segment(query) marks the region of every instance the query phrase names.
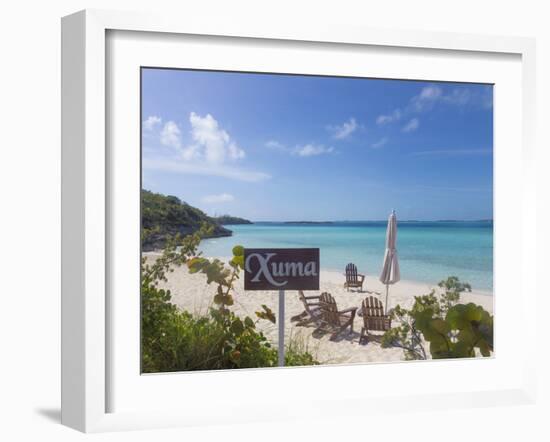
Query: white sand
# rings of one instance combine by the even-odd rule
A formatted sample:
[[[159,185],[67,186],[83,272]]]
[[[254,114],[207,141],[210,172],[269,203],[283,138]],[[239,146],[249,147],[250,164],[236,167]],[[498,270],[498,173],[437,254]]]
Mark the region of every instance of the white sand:
[[[329,333],[319,337],[314,326],[297,326],[290,318],[301,313],[304,309],[296,291],[286,291],[286,319],[285,341],[291,335],[303,343],[319,362],[326,364],[399,361],[404,359],[403,351],[398,348],[382,348],[377,340],[371,340],[365,345],[359,345],[359,335],[362,325],[363,318],[356,316],[354,322],[354,330],[353,334],[342,333],[339,339],[331,342]],[[161,286],[172,292],[172,302],[180,308],[196,314],[207,314],[217,287],[213,284],[208,286],[205,274],[189,274],[184,265],[168,275],[168,282]],[[343,286],[345,279],[344,275],[333,271],[320,270],[320,292],[306,292],[306,295],[316,295],[325,291],[332,294],[340,309],[360,306],[363,299],[372,294],[385,303],[385,288],[374,275],[367,275],[364,286],[364,292],[348,291]],[[244,292],[242,278],[235,284],[233,311],[240,316],[247,315],[256,320],[255,311],[261,310],[261,305],[265,304],[277,314],[278,306],[278,292],[264,291]],[[428,284],[410,281],[401,281],[390,287],[388,304],[390,309],[398,304],[404,307],[410,307],[415,296],[429,293],[432,287]],[[461,303],[473,302],[482,306],[491,313],[493,312],[493,298],[490,292],[477,291],[461,295]],[[278,341],[278,327],[266,320],[260,320],[257,325],[275,346]],[[147,253],[152,258],[157,254]],[[228,259],[221,258],[225,263]]]

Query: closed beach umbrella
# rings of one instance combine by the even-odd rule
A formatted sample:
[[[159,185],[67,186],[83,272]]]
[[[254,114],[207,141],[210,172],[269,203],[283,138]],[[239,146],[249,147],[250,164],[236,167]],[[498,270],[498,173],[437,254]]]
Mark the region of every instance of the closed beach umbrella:
[[[387,313],[388,307],[388,299],[389,285],[398,282],[400,279],[400,273],[397,252],[396,246],[397,238],[397,224],[395,211],[393,211],[388,220],[386,236],[386,246],[382,270],[379,280],[386,286],[386,299],[385,308]]]

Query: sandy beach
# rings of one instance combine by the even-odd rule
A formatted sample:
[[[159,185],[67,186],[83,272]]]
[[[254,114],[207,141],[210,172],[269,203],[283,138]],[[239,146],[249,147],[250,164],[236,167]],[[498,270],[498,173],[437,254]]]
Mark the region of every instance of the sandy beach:
[[[362,325],[362,318],[356,316],[354,323],[354,331],[350,334],[344,332],[338,340],[330,341],[330,334],[319,336],[314,326],[297,326],[290,318],[301,313],[304,309],[296,291],[287,291],[286,296],[285,311],[285,341],[291,336],[301,342],[321,364],[337,364],[400,361],[404,359],[403,351],[398,348],[382,348],[376,340],[372,340],[366,345],[359,345],[359,335]],[[206,276],[202,274],[190,274],[186,267],[179,267],[168,275],[168,281],[161,286],[170,290],[172,294],[172,302],[180,308],[195,314],[206,314],[214,296],[215,286],[206,284]],[[359,307],[366,296],[373,295],[385,302],[385,287],[378,280],[376,275],[366,275],[363,292],[347,291],[343,286],[345,279],[344,275],[337,272],[321,269],[320,278],[321,284],[319,292],[307,292],[306,295],[317,295],[325,291],[332,294],[340,309]],[[278,293],[269,291],[244,292],[242,277],[235,285],[233,311],[240,316],[247,315],[255,319],[254,312],[261,309],[261,305],[265,304],[277,313]],[[423,283],[403,280],[390,287],[389,309],[398,304],[404,307],[411,307],[415,296],[429,293],[432,287],[436,287],[436,281],[433,286]],[[461,295],[461,303],[473,302],[482,306],[489,312],[493,313],[493,298],[489,292],[475,291]],[[257,325],[275,346],[278,340],[277,326],[265,320],[260,320]],[[158,254],[152,252],[144,254],[152,260]],[[225,263],[227,259],[221,258]]]

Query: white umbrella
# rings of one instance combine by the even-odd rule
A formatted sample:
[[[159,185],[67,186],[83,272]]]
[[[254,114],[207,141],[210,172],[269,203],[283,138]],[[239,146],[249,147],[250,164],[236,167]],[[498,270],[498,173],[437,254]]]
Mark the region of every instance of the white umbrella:
[[[385,308],[387,313],[388,307],[388,297],[389,285],[398,282],[400,279],[400,273],[397,252],[396,246],[397,236],[397,224],[395,211],[391,211],[393,213],[389,216],[386,235],[386,246],[382,270],[379,280],[386,285],[386,299]]]

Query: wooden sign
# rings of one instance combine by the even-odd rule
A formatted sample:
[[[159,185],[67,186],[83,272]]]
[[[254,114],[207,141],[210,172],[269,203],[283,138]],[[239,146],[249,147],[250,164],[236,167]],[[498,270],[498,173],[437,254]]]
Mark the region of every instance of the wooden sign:
[[[245,273],[244,290],[319,290],[319,283],[320,262],[318,248],[268,249],[244,248]]]

